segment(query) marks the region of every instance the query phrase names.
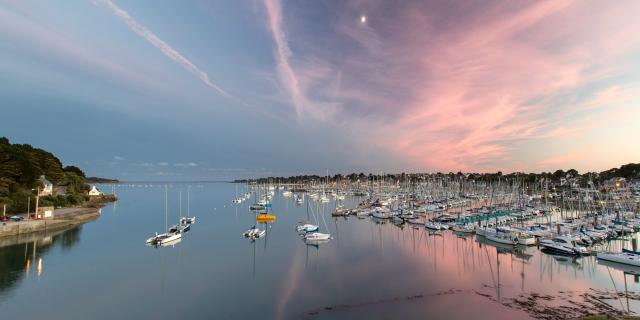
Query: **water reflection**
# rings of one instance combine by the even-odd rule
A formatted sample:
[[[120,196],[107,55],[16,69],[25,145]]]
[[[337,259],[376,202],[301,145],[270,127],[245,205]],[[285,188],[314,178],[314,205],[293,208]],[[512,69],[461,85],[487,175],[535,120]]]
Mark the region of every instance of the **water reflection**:
[[[30,273],[34,272],[39,277],[43,275],[44,271],[44,261],[49,251],[58,246],[64,251],[68,251],[79,243],[82,230],[82,226],[74,226],[64,229],[32,233],[4,238],[0,239],[0,295],[4,296],[19,284],[22,279],[29,277]]]
[[[592,288],[621,293],[620,299],[608,300],[616,309],[634,310],[633,293],[640,289],[636,276],[640,270],[630,270],[600,263],[593,257],[576,258],[544,254],[537,248],[504,245],[471,235],[428,231],[421,225],[399,224],[392,221],[361,217],[348,219],[329,217],[332,203],[296,205],[291,198],[285,199],[277,193],[272,200],[277,222],[256,223],[256,212],[249,211],[250,202],[234,205],[229,204],[235,193],[235,184],[212,184],[193,190],[192,209],[200,212],[198,223],[175,249],[152,250],[140,244],[140,237],[158,230],[165,223],[156,217],[164,210],[163,183],[160,188],[128,189],[119,190],[118,214],[106,214],[96,223],[87,226],[79,247],[80,228],[57,235],[50,234],[11,243],[0,249],[0,286],[17,288],[10,297],[2,297],[3,316],[33,318],[52,307],[73,301],[83,309],[80,314],[75,307],[58,310],[57,318],[80,319],[92,314],[96,319],[149,318],[291,319],[416,318],[470,318],[479,314],[514,319],[526,316],[523,312],[512,316],[506,306],[516,297],[533,292],[556,297],[559,291],[572,292],[574,298]],[[331,241],[305,242],[294,228],[305,218],[334,237]],[[56,290],[61,283],[71,289],[47,299],[48,305],[32,306],[27,297]],[[254,241],[240,236],[249,225],[265,230],[265,236]],[[624,241],[611,242],[610,250],[623,247]],[[41,281],[16,283],[25,278],[37,279],[39,268]],[[99,288],[99,300],[91,293]],[[318,315],[309,315],[315,310],[322,310]],[[251,301],[252,308],[246,308],[246,301]]]

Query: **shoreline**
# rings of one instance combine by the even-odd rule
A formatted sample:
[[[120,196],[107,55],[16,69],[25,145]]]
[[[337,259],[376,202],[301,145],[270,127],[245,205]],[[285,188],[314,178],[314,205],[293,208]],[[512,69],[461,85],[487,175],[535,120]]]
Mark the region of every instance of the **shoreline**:
[[[99,207],[88,207],[66,208],[55,209],[52,218],[37,220],[25,220],[17,222],[2,222],[0,225],[0,238],[22,235],[39,232],[48,231],[53,231],[67,227],[83,224],[95,220],[100,217],[101,206]]]

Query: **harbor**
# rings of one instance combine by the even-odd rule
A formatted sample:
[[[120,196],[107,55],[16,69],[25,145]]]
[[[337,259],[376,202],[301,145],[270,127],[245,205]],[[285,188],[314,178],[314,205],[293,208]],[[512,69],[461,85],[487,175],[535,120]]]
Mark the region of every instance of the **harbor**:
[[[594,254],[601,251],[622,252],[623,248],[631,249],[640,238],[636,232],[627,232],[587,246],[591,252],[585,255],[563,255],[542,250],[540,243],[525,245],[499,243],[476,234],[426,228],[426,223],[444,215],[464,219],[465,210],[481,212],[489,211],[490,219],[480,219],[476,224],[491,227],[497,217],[499,227],[524,228],[528,225],[565,223],[562,230],[572,230],[561,216],[533,215],[523,220],[513,215],[491,215],[486,199],[472,200],[471,209],[461,206],[432,211],[415,208],[411,219],[404,210],[405,223],[398,216],[403,200],[387,201],[391,218],[381,218],[357,213],[369,211],[388,199],[374,194],[357,196],[358,191],[324,185],[327,202],[322,201],[320,185],[303,193],[289,192],[290,186],[220,183],[133,183],[114,186],[120,199],[103,207],[100,219],[81,227],[51,234],[35,234],[24,241],[7,242],[2,251],[14,263],[2,271],[14,280],[2,284],[0,305],[8,316],[36,317],[41,311],[72,298],[81,307],[59,310],[58,317],[80,318],[91,313],[95,319],[127,318],[132,313],[149,316],[196,318],[204,314],[217,314],[220,318],[237,319],[256,317],[280,319],[344,319],[378,317],[416,318],[426,311],[435,318],[468,318],[479,312],[491,313],[499,319],[552,319],[577,318],[595,314],[634,315],[640,312],[640,273],[636,267],[600,260]],[[145,246],[145,238],[165,228],[165,208],[169,224],[179,220],[182,207],[182,216],[197,216],[197,223],[176,242],[167,246]],[[75,289],[60,296],[43,296],[61,284]],[[330,234],[327,240],[305,239],[306,231]],[[94,298],[82,293],[97,287],[104,303],[96,304]],[[25,296],[43,298],[43,306],[29,307]],[[265,232],[259,237],[244,237],[243,233],[253,227]],[[64,244],[69,232],[73,233],[74,245],[62,250],[54,249]],[[574,212],[574,220],[585,224],[594,219]],[[263,210],[251,210],[267,194]],[[606,219],[617,219],[614,212],[598,223],[609,226]],[[342,208],[348,215],[335,216],[336,208]],[[252,301],[254,308],[241,307],[247,301]],[[421,224],[408,223],[417,216]],[[305,223],[319,228],[306,230]],[[73,261],[72,267],[60,259]],[[275,218],[265,220],[264,213]],[[505,199],[499,206],[509,206]]]

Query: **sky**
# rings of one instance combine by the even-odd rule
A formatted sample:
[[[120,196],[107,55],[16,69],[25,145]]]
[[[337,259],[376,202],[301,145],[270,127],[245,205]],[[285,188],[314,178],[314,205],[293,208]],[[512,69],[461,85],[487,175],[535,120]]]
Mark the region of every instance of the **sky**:
[[[80,166],[87,174],[129,180],[223,180],[256,176],[364,172],[511,172],[516,171],[535,172],[574,168],[582,172],[603,170],[640,160],[640,26],[638,1],[385,1],[381,0],[315,1],[255,0],[232,1],[82,0],[58,1],[0,0],[0,134],[15,143],[28,143],[55,153],[64,163]]]

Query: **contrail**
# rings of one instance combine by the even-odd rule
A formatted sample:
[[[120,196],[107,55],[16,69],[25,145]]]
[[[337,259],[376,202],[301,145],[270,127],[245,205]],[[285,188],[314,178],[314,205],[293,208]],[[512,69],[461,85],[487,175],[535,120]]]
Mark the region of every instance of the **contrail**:
[[[298,79],[293,69],[290,64],[289,59],[292,53],[288,45],[288,41],[282,25],[282,12],[280,0],[264,0],[267,11],[269,20],[269,24],[276,46],[276,59],[278,63],[278,69],[281,80],[285,86],[289,88],[297,115],[300,115],[308,101],[302,90]]]
[[[112,13],[123,21],[130,29],[150,43],[168,57],[185,68],[208,86],[228,98],[246,106],[248,105],[233,95],[229,93],[211,81],[207,73],[203,71],[167,43],[161,39],[155,34],[144,26],[139,23],[125,11],[120,8],[110,0],[97,0],[93,3],[101,3],[110,9]]]

